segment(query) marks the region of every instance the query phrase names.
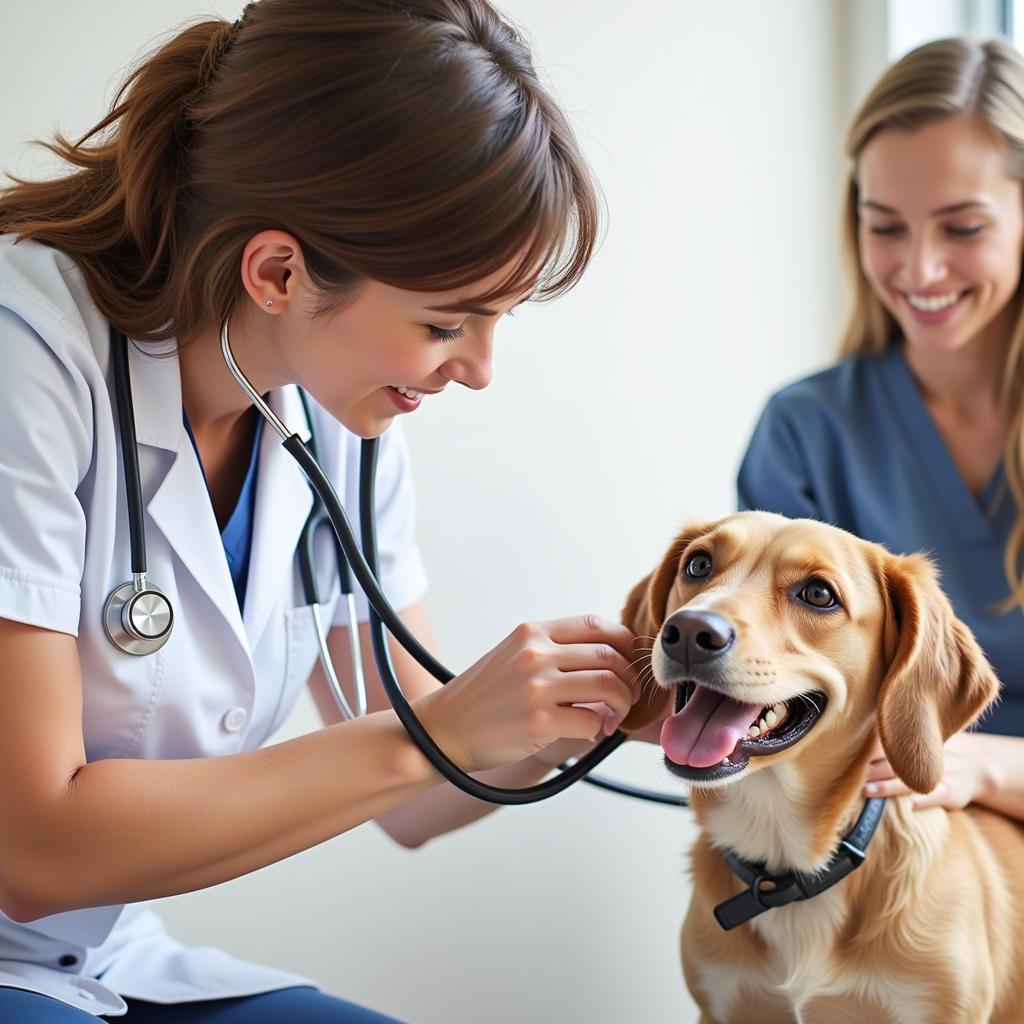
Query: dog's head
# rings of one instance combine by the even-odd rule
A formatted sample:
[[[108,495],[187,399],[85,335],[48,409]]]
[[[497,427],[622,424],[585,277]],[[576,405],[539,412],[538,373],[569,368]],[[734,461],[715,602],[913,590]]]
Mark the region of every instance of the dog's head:
[[[669,769],[701,787],[717,786],[810,751],[864,750],[876,731],[894,771],[913,791],[930,792],[942,778],[944,741],[974,720],[997,697],[998,681],[969,630],[956,618],[929,561],[921,556],[902,557],[823,523],[751,511],[687,528],[677,537],[657,569],[632,589],[622,619],[638,636],[652,638],[651,668],[654,678],[622,727],[636,730],[664,713],[667,701],[675,699],[674,714],[665,721],[661,736]]]

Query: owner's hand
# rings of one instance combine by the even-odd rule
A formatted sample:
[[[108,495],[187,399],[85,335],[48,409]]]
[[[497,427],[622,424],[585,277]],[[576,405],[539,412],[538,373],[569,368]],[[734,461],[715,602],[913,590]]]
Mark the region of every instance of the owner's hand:
[[[979,733],[961,732],[953,735],[944,745],[945,767],[943,779],[933,791],[926,795],[915,794],[912,803],[915,810],[939,806],[949,809],[961,809],[989,792],[991,784],[985,748],[985,736]],[[914,793],[895,774],[879,742],[872,755],[864,793],[865,797],[884,797],[904,795]]]
[[[560,761],[592,746],[595,740],[615,730],[638,696],[638,683],[629,662],[634,636],[626,627],[593,615],[520,625],[504,641],[448,684],[413,702],[414,710],[441,749],[465,771],[477,771],[512,763],[536,754],[560,740],[576,741],[553,752]]]

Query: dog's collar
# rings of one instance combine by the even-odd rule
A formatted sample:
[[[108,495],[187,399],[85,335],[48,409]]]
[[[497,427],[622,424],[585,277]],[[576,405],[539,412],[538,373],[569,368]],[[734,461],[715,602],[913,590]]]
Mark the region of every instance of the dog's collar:
[[[748,889],[716,906],[713,913],[723,929],[730,930],[772,908],[811,898],[830,888],[863,863],[867,848],[880,821],[885,804],[885,798],[873,798],[867,800],[855,825],[843,838],[829,862],[821,872],[812,875],[797,872],[775,875],[768,873],[764,864],[745,861],[730,850],[724,851],[723,857],[735,874],[748,885]]]

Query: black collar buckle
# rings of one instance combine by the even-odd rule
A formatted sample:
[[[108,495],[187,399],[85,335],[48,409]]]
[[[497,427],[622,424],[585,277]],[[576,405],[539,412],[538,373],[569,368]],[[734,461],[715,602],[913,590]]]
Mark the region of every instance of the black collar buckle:
[[[737,876],[748,885],[747,889],[716,906],[713,913],[723,930],[730,930],[775,907],[811,898],[832,887],[864,862],[867,848],[881,818],[885,803],[882,797],[867,800],[856,823],[847,835],[843,837],[828,864],[819,873],[809,874],[792,871],[778,876],[768,872],[764,864],[747,862],[729,850],[722,853],[726,862]]]

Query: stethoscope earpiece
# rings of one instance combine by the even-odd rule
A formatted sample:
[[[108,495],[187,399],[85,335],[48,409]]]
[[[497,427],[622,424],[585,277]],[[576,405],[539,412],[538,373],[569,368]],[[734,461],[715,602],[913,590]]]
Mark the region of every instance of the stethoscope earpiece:
[[[173,610],[167,597],[157,588],[147,583],[143,580],[124,583],[110,594],[104,608],[104,628],[107,636],[116,647],[125,653],[140,656],[151,654],[160,649],[169,638],[173,624]]]

